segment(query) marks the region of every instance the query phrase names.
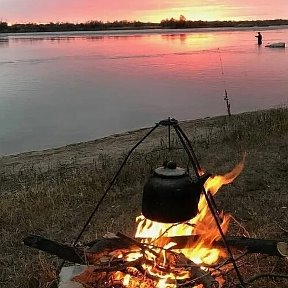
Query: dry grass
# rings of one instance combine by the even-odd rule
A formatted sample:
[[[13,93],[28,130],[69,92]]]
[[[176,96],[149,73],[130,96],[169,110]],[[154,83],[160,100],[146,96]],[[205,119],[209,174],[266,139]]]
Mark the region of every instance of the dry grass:
[[[44,287],[57,287],[55,280],[57,274],[55,268],[61,262],[57,258],[21,245],[21,240],[30,233],[37,234],[62,242],[70,243],[74,240],[102,194],[107,184],[119,167],[125,154],[112,157],[104,153],[89,163],[81,164],[76,161],[70,165],[59,164],[57,169],[42,171],[33,166],[15,171],[7,170],[3,166],[0,178],[0,239],[1,243],[0,262],[0,288],[21,287],[25,288]],[[220,208],[234,216],[229,233],[239,235],[248,234],[252,237],[288,240],[288,216],[287,182],[288,160],[288,108],[283,108],[236,115],[229,118],[220,117],[197,121],[184,122],[181,126],[191,139],[202,166],[214,174],[224,173],[231,169],[241,158],[245,151],[247,155],[245,169],[233,184],[223,187],[217,195],[216,200]],[[92,240],[108,232],[122,232],[132,236],[134,229],[134,220],[141,210],[142,185],[152,169],[162,164],[167,155],[165,137],[153,151],[144,148],[135,152],[118,179],[83,237],[82,242]],[[259,255],[250,255],[241,266],[241,271],[245,277],[259,272],[288,272],[287,259],[264,258]],[[288,287],[288,280],[267,279],[253,283],[255,287]],[[171,157],[184,167],[188,163],[183,150],[174,150]],[[228,283],[232,284],[235,275],[227,275]],[[173,142],[176,147],[178,142],[173,138]]]

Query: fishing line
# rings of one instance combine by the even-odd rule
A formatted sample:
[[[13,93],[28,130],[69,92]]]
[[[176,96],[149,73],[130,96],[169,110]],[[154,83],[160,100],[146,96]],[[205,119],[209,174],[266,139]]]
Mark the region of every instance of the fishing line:
[[[223,83],[224,89],[224,100],[226,103],[227,112],[230,117],[231,115],[231,106],[228,96],[228,92],[226,86],[227,88],[226,81],[224,71],[222,57],[221,53],[220,48],[217,49],[219,56],[221,68],[221,71]]]
[[[224,74],[223,63],[221,53],[220,48],[217,49],[219,56],[221,66],[221,70],[223,76]]]

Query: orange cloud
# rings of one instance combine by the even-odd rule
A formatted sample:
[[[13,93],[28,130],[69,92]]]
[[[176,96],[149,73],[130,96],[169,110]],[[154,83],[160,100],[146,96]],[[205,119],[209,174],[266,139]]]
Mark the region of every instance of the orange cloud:
[[[72,22],[84,22],[90,20],[112,21],[117,20],[127,20],[131,21],[135,20],[159,22],[163,19],[170,18],[179,18],[179,15],[183,15],[189,20],[230,20],[253,19],[264,19],[287,18],[288,0],[274,0],[272,5],[265,0],[180,0],[163,0],[159,1],[151,0],[99,0],[95,1],[91,0],[48,0],[1,0],[0,16],[2,20],[10,22],[43,22],[58,21],[63,22],[67,21]]]

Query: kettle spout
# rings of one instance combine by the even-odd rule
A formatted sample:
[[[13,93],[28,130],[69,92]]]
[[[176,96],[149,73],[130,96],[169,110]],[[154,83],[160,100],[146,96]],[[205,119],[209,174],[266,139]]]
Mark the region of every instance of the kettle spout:
[[[200,176],[197,180],[194,181],[194,184],[196,189],[195,190],[197,194],[198,192],[197,198],[198,196],[198,200],[202,191],[203,191],[205,182],[213,175],[210,173],[204,173],[204,174]]]
[[[205,182],[213,175],[210,173],[203,173],[205,174],[201,175],[197,181],[200,182],[200,185],[204,186]]]

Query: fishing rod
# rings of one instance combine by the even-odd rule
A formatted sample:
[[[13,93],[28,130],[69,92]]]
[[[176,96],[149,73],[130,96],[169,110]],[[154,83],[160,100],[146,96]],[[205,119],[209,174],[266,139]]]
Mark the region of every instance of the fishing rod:
[[[226,102],[226,106],[228,115],[229,116],[233,115],[231,113],[231,106],[230,101],[228,97],[228,91],[227,91],[225,78],[223,64],[220,48],[217,49],[219,56],[221,68],[221,73],[223,78],[224,86],[224,101]]]

